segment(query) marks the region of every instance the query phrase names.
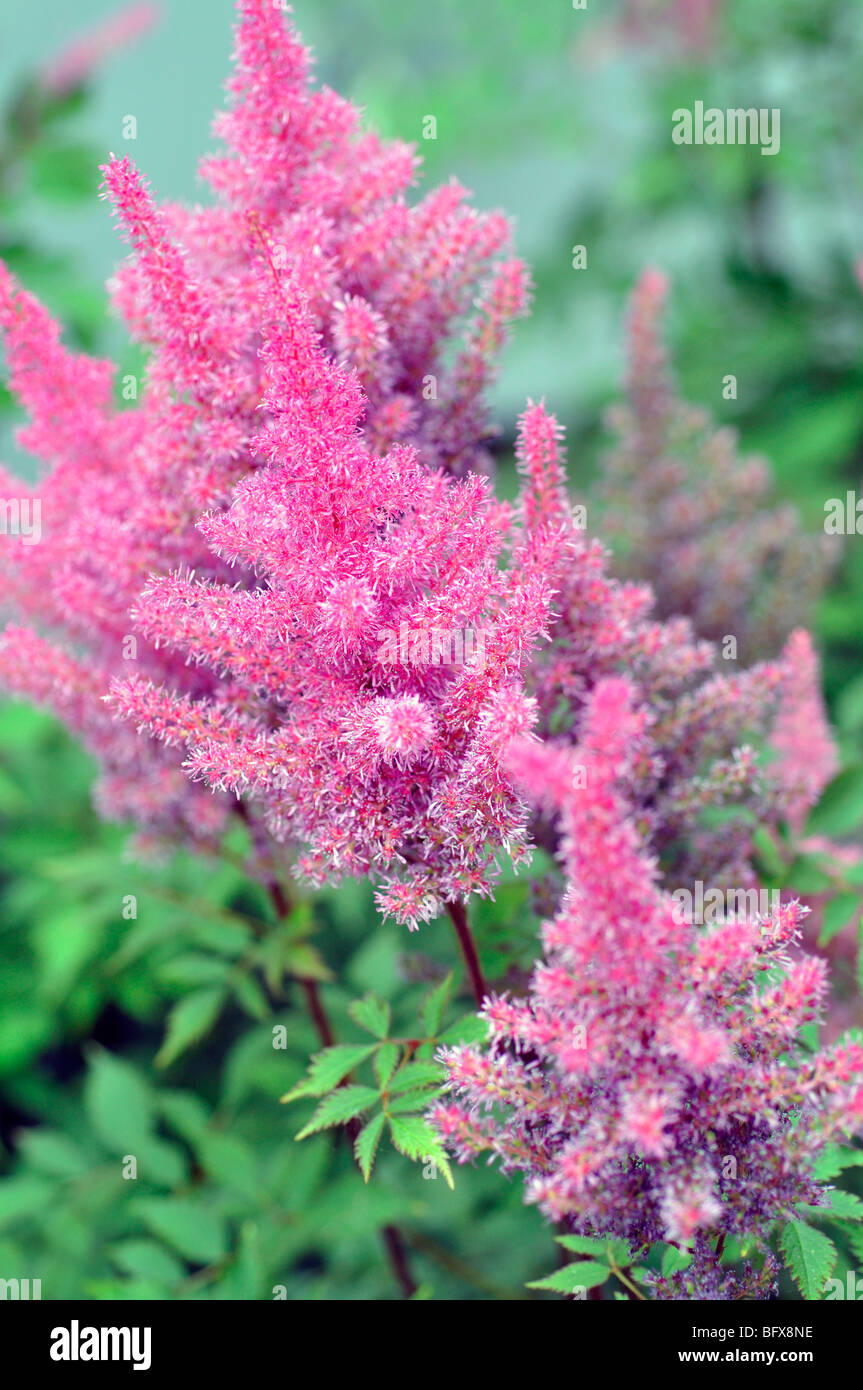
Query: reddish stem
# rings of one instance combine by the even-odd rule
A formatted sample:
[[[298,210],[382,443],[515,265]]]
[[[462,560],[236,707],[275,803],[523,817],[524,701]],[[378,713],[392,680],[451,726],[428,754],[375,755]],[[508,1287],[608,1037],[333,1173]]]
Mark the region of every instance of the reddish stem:
[[[417,1287],[408,1264],[407,1249],[399,1229],[393,1225],[386,1225],[381,1230],[381,1237],[390,1263],[401,1290],[402,1295],[405,1299],[409,1299],[416,1293]]]
[[[446,902],[446,909],[453,923],[456,932],[473,993],[478,1006],[482,1007],[485,997],[490,993],[484,977],[473,937],[468,922],[464,906],[459,902]]]

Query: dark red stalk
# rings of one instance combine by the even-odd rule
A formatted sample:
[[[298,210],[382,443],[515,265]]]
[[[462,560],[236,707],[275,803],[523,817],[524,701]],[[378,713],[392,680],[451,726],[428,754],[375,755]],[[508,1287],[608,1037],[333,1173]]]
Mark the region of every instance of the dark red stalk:
[[[490,992],[484,977],[473,937],[468,922],[464,906],[459,902],[446,902],[446,909],[453,923],[472,989],[478,1007],[482,1007],[484,1000]]]

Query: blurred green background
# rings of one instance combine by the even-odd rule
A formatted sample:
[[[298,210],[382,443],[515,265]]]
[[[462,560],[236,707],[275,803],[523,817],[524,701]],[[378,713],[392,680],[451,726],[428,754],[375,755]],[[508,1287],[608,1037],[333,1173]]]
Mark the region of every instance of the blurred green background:
[[[654,263],[674,276],[668,337],[683,391],[771,459],[779,497],[796,501],[810,530],[821,529],[826,499],[860,486],[863,456],[863,295],[854,273],[863,252],[863,6],[852,0],[729,0],[716,6],[715,31],[702,46],[689,45],[665,0],[571,6],[568,0],[526,6],[513,1],[297,0],[296,22],[317,53],[319,78],[360,103],[383,134],[418,141],[425,163],[424,187],[457,176],[484,207],[501,206],[514,217],[516,250],[532,265],[537,288],[532,319],[517,326],[494,397],[506,445],[526,397],[544,397],[569,429],[573,485],[586,489],[606,442],[601,415],[620,390],[625,299],[642,266]],[[554,1262],[548,1231],[519,1188],[487,1170],[459,1172],[455,1193],[391,1155],[366,1189],[346,1150],[325,1137],[294,1144],[298,1120],[276,1100],[300,1075],[315,1039],[290,990],[274,1006],[289,1035],[286,1053],[272,1050],[270,1008],[244,958],[268,911],[236,871],[177,860],[144,868],[124,858],[122,831],[100,825],[88,805],[88,761],[48,718],[10,704],[0,714],[0,1208],[0,1277],[42,1277],[44,1297],[268,1297],[282,1284],[289,1299],[396,1297],[377,1227],[395,1220],[406,1230],[420,1293],[437,1298],[515,1298]],[[111,12],[104,0],[37,0],[0,16],[0,108],[8,112],[0,149],[0,255],[71,327],[72,340],[125,361],[130,349],[105,313],[104,283],[121,252],[106,207],[96,199],[97,165],[109,150],[131,153],[163,198],[202,198],[195,172],[229,65],[231,0],[162,0],[160,22],[134,45],[106,60],[84,93],[29,139],[12,138],[24,80],[83,29]],[[449,943],[436,926],[409,942],[395,927],[378,925],[365,887],[324,894],[315,908],[316,944],[345,983],[324,987],[341,1038],[356,1038],[346,1001],[370,986],[390,997],[408,1027],[424,988],[450,961]],[[847,537],[837,580],[817,615],[830,706],[847,754],[863,748],[863,543]],[[672,146],[671,111],[700,99],[709,105],[781,107],[781,153],[768,159],[756,148]],[[533,957],[527,884],[511,882],[479,915],[478,931],[492,975],[497,952]],[[192,989],[225,994],[207,1039],[157,1063],[168,1005]],[[138,1137],[142,1174],[133,1184],[120,1176],[116,1116]],[[0,458],[14,463],[16,411],[0,389]],[[738,376],[738,400],[721,399],[725,374]],[[138,921],[122,920],[123,897],[137,895]],[[572,269],[573,245],[587,246],[587,270]],[[421,140],[424,116],[437,117],[437,140]],[[137,140],[123,142],[123,118],[136,116]]]

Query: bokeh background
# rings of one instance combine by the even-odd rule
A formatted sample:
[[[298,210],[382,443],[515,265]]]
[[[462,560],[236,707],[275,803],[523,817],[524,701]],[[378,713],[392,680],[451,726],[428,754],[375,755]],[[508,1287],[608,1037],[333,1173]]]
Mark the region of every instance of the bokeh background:
[[[544,398],[568,428],[573,486],[587,491],[607,443],[602,412],[621,390],[625,300],[641,268],[655,264],[673,276],[668,337],[684,395],[739,429],[744,445],[771,459],[778,497],[796,502],[810,530],[822,529],[825,500],[861,486],[863,460],[863,118],[863,7],[855,0],[621,0],[574,11],[568,0],[526,6],[514,0],[296,0],[295,20],[317,54],[319,78],[356,101],[383,134],[417,141],[425,162],[423,188],[454,176],[474,191],[478,205],[511,213],[517,250],[532,266],[536,287],[533,317],[518,326],[494,394],[504,462],[525,397]],[[420,1292],[433,1298],[520,1298],[554,1258],[544,1222],[522,1204],[520,1188],[484,1171],[462,1175],[455,1189],[385,1157],[381,1180],[365,1188],[346,1152],[325,1138],[295,1145],[296,1121],[276,1101],[299,1076],[315,1040],[290,995],[278,1016],[288,1030],[288,1050],[273,1052],[270,1018],[243,960],[266,907],[237,871],[176,860],[143,867],[125,858],[123,831],[99,824],[88,805],[89,762],[49,718],[7,703],[0,721],[0,1277],[42,1277],[43,1297],[268,1298],[279,1284],[291,1299],[395,1297],[376,1231],[392,1220],[407,1229]],[[104,284],[121,252],[106,206],[97,200],[98,164],[110,150],[132,154],[162,198],[203,198],[195,173],[229,65],[231,0],[161,0],[159,20],[132,45],[107,57],[87,85],[47,122],[29,119],[27,82],[71,40],[112,11],[106,0],[31,0],[0,15],[0,255],[70,328],[72,340],[132,365],[135,355],[105,311]],[[449,954],[433,928],[408,944],[394,926],[378,926],[365,888],[345,887],[314,904],[320,950],[344,982],[327,986],[328,1005],[348,1037],[347,999],[373,986],[408,1017]],[[847,537],[838,574],[816,617],[830,708],[847,758],[863,750],[863,540]],[[781,151],[771,159],[755,148],[672,146],[671,111],[693,104],[781,108]],[[478,929],[492,977],[496,951],[533,958],[527,882],[510,882],[479,912]],[[232,998],[203,1044],[192,1035],[175,1055],[161,1046],[169,1003],[228,978]],[[29,471],[12,438],[17,414],[0,384],[0,458]],[[117,1134],[137,1133],[144,1178],[121,1178]],[[738,400],[722,400],[722,377],[737,375]],[[573,245],[587,246],[587,270],[572,269]],[[136,921],[120,915],[128,894],[139,902]],[[436,140],[421,138],[428,115],[436,117]],[[136,118],[137,139],[124,141],[124,119]]]

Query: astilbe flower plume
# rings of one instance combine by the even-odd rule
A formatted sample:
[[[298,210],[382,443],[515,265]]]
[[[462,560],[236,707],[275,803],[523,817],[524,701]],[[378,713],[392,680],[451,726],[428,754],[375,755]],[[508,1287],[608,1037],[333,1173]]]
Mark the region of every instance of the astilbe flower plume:
[[[524,483],[520,515],[535,555],[545,551],[542,563],[555,592],[550,639],[534,656],[527,673],[528,690],[537,703],[536,733],[570,744],[577,743],[590,694],[604,678],[625,673],[632,687],[634,703],[650,720],[641,755],[627,764],[627,793],[636,821],[650,842],[669,888],[701,880],[717,886],[747,886],[755,884],[752,831],[754,823],[797,824],[800,801],[799,768],[807,765],[807,796],[811,805],[832,773],[831,737],[823,714],[815,721],[812,688],[817,689],[817,658],[808,635],[798,632],[775,661],[763,661],[747,670],[724,667],[714,643],[698,639],[688,617],[655,618],[653,593],[647,585],[612,577],[604,547],[576,529],[566,495],[562,430],[542,406],[532,405],[522,417],[517,456]],[[558,839],[541,805],[532,830],[540,842],[553,849]],[[754,740],[776,737],[778,758],[771,766],[756,754]],[[808,690],[809,722],[794,715],[802,682]],[[797,742],[788,738],[789,721],[793,722]]]
[[[216,193],[216,205],[202,208],[159,207],[130,159],[110,159],[103,184],[134,255],[111,285],[114,304],[149,355],[146,382],[123,379],[127,410],[112,404],[112,366],[64,349],[58,325],[0,268],[0,320],[12,390],[31,417],[20,442],[50,466],[33,492],[6,473],[1,480],[5,495],[41,504],[42,542],[2,547],[4,602],[15,618],[1,646],[0,677],[8,690],[50,705],[85,739],[102,766],[96,795],[103,810],[170,839],[217,834],[229,802],[190,783],[175,749],[139,737],[101,703],[112,678],[134,672],[194,701],[212,695],[220,680],[204,667],[205,650],[191,667],[132,628],[129,614],[151,576],[194,571],[201,581],[237,585],[250,664],[244,690],[260,681],[267,657],[253,661],[255,613],[263,598],[256,546],[224,547],[229,563],[217,558],[197,520],[228,508],[237,484],[262,468],[256,440],[268,420],[263,398],[281,369],[277,408],[313,387],[289,334],[272,331],[288,312],[306,317],[327,358],[344,366],[348,415],[364,392],[363,450],[383,458],[396,442],[412,449],[427,471],[459,475],[488,469],[489,421],[483,395],[509,322],[527,306],[527,278],[521,263],[506,256],[508,225],[500,214],[476,214],[459,185],[449,184],[410,206],[405,197],[418,163],[410,147],[359,131],[357,110],[330,91],[310,86],[310,56],[271,0],[240,0],[230,107],[215,123],[227,152],[203,161],[202,172]],[[379,614],[366,580],[347,562],[315,600],[336,665]],[[462,515],[480,558],[484,523],[470,521],[482,489],[469,487],[458,504],[440,481],[424,494],[440,529]],[[286,497],[268,494],[276,509],[267,522],[274,547]],[[231,696],[238,719],[243,717],[243,690]],[[478,601],[478,579],[465,606]]]
[[[53,706],[100,759],[99,806],[159,837],[215,842],[238,795],[260,836],[300,852],[298,870],[316,883],[335,872],[383,878],[380,906],[413,926],[453,898],[491,891],[499,850],[520,859],[528,842],[528,814],[500,760],[507,739],[532,727],[574,743],[596,682],[624,670],[651,722],[650,750],[631,767],[631,803],[668,875],[745,885],[752,879],[752,816],[782,819],[785,784],[761,770],[745,736],[768,730],[787,664],[777,660],[728,677],[714,674],[715,653],[683,619],[656,620],[648,587],[610,578],[603,549],[576,530],[567,500],[560,429],[542,405],[530,405],[521,422],[517,454],[524,487],[514,516],[495,501],[482,475],[489,467],[484,389],[510,319],[526,307],[526,273],[505,256],[506,220],[474,213],[454,184],[407,205],[414,154],[358,130],[356,111],[330,91],[310,88],[308,53],[267,0],[240,0],[231,107],[216,122],[227,151],[202,165],[218,201],[208,208],[159,207],[129,159],[111,159],[103,183],[134,256],[114,280],[113,301],[148,352],[147,380],[133,409],[113,407],[110,365],[68,352],[47,313],[0,269],[0,320],[13,390],[31,415],[21,442],[51,466],[37,490],[44,533],[40,544],[3,546],[5,597],[17,616],[1,645],[0,676],[7,688]],[[428,634],[462,641],[465,662],[428,659]],[[704,810],[734,804],[750,814],[718,829],[702,822]],[[638,426],[649,433],[654,397],[645,386]],[[7,477],[10,496],[26,490]]]
[[[485,1152],[526,1177],[526,1198],[575,1234],[626,1239],[634,1252],[658,1241],[671,1241],[694,1252],[685,1287],[695,1297],[757,1296],[758,1276],[733,1290],[717,1256],[727,1236],[743,1236],[764,1248],[774,1222],[794,1215],[796,1204],[823,1202],[813,1175],[813,1157],[832,1136],[854,1130],[863,1122],[863,1045],[850,1041],[813,1055],[796,1050],[798,1029],[816,1018],[825,985],[823,963],[796,953],[803,908],[791,901],[765,917],[731,919],[704,930],[688,922],[658,885],[657,867],[635,823],[624,790],[649,734],[649,722],[635,704],[629,682],[610,676],[591,695],[576,751],[518,738],[507,753],[511,770],[532,796],[552,801],[560,813],[567,892],[556,916],[542,925],[543,959],[535,969],[527,999],[491,996],[485,1003],[488,1045],[448,1048],[442,1053],[454,1099],[437,1105],[432,1120],[462,1162]]]
[[[734,637],[743,662],[775,654],[792,629],[806,622],[836,553],[830,537],[804,535],[795,508],[771,503],[771,473],[764,458],[738,456],[735,434],[730,428],[714,428],[705,412],[684,405],[677,396],[661,334],[661,321],[668,294],[668,277],[652,268],[644,272],[633,293],[629,312],[627,400],[609,412],[609,423],[618,439],[606,462],[603,489],[602,532],[614,549],[616,571],[651,584],[659,616],[688,615],[699,635],[713,640]]]
[[[255,445],[267,465],[238,484],[230,509],[204,517],[199,528],[220,557],[259,576],[254,588],[178,574],[150,580],[135,610],[136,620],[153,646],[167,645],[219,675],[218,690],[195,700],[137,676],[115,684],[112,702],[122,714],[164,741],[184,745],[188,772],[219,789],[248,796],[275,839],[305,845],[299,871],[314,882],[338,873],[400,875],[379,896],[383,908],[409,924],[440,912],[443,901],[489,888],[494,850],[505,845],[515,857],[525,843],[525,810],[501,771],[501,743],[532,725],[532,709],[522,690],[521,668],[545,626],[552,591],[535,555],[501,570],[497,564],[509,521],[479,474],[460,481],[424,467],[414,449],[398,446],[381,457],[370,451],[359,425],[365,402],[357,377],[335,364],[323,350],[301,303],[282,282],[273,297],[273,327],[263,346],[266,424]],[[482,658],[454,664],[403,659],[393,635],[464,630],[483,633]]]

